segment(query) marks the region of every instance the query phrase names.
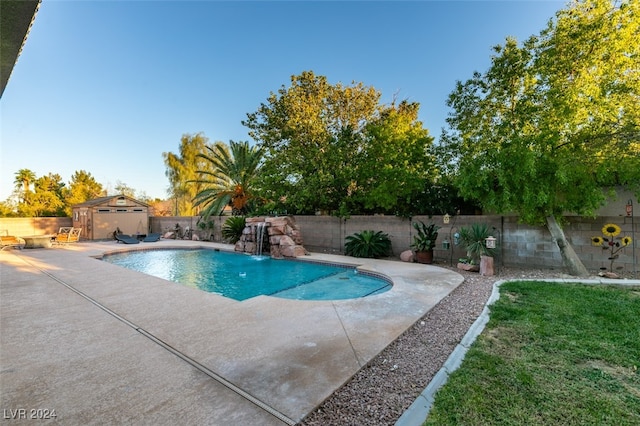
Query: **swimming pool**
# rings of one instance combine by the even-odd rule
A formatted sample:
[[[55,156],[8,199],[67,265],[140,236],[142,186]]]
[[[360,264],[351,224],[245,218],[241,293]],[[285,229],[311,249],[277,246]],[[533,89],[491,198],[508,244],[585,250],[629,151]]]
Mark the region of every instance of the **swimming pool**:
[[[334,300],[358,298],[381,293],[389,290],[392,286],[387,280],[359,272],[351,267],[291,260],[274,260],[267,256],[256,256],[206,249],[188,250],[168,249],[134,251],[104,255],[102,260],[130,269],[240,301],[261,295],[300,300]]]

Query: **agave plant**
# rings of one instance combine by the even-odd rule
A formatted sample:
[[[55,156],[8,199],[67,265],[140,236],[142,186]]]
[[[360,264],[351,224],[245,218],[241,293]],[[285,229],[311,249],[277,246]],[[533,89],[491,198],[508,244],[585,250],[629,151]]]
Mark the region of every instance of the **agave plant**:
[[[244,216],[233,216],[228,218],[222,226],[221,231],[223,238],[233,244],[240,240],[243,231],[246,225],[245,218]]]
[[[355,257],[372,258],[377,258],[389,256],[391,253],[391,241],[388,234],[379,231],[375,232],[372,230],[366,230],[346,237],[345,250],[346,255]]]

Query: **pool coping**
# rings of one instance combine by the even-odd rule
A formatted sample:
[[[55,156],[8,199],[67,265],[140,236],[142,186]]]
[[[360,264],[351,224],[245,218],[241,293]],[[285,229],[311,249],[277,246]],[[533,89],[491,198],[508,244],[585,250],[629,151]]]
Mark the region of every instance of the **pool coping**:
[[[93,256],[112,251],[125,251],[155,248],[218,247],[228,250],[230,246],[213,243],[162,240],[149,247],[124,247],[114,242],[88,242],[51,249],[13,251],[2,256],[2,343],[3,383],[2,408],[27,407],[33,404],[33,386],[27,378],[48,375],[48,385],[37,392],[39,404],[57,407],[70,423],[83,423],[88,406],[101,420],[128,419],[168,423],[166,415],[179,407],[189,407],[191,419],[205,418],[212,422],[275,424],[294,424],[303,418],[462,282],[462,275],[430,265],[410,264],[398,261],[348,258],[329,254],[313,253],[304,259],[358,266],[361,270],[390,277],[394,287],[384,293],[354,300],[305,301],[259,296],[240,302],[179,285],[167,286],[167,281],[97,261]],[[91,378],[80,375],[74,365],[108,378],[101,385],[119,389],[136,387],[135,377],[152,383],[139,389],[136,395],[109,394],[112,401],[106,404],[85,388],[100,385]],[[219,376],[274,411],[269,412],[212,379],[212,375]],[[60,334],[61,330],[69,332],[55,346],[47,345],[47,334]],[[185,396],[167,395],[167,389],[178,384],[187,390]],[[137,360],[131,368],[115,360],[127,354]],[[155,402],[152,414],[140,409],[142,404]],[[106,348],[100,346],[102,338],[112,338],[112,344]],[[74,335],[83,335],[83,345],[73,340]],[[106,309],[121,317],[105,316]],[[174,382],[164,383],[165,377],[173,377]],[[202,401],[208,395],[217,395],[212,400]],[[207,391],[193,393],[204,386]]]

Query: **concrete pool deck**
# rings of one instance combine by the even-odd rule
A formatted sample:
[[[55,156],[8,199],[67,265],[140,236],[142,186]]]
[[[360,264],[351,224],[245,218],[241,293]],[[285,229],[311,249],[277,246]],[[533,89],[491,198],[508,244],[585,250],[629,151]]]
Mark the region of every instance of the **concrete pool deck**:
[[[382,260],[361,259],[314,253],[304,259],[359,265],[392,278],[395,287],[382,294],[359,299],[332,301],[299,301],[260,296],[240,302],[122,268],[93,258],[107,252],[147,249],[204,247],[231,250],[232,246],[206,242],[164,240],[127,246],[114,242],[84,242],[55,248],[0,251],[0,408],[5,419],[46,415],[55,409],[56,420],[68,424],[134,423],[139,424],[243,424],[280,425],[297,423],[463,281],[462,275],[434,266]]]

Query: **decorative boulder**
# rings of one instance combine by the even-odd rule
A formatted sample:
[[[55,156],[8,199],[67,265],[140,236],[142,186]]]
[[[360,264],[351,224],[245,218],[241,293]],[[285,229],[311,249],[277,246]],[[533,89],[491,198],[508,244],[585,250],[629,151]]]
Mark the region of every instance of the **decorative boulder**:
[[[413,251],[409,250],[406,250],[400,254],[400,257],[401,261],[406,262],[414,262],[414,255]]]
[[[281,244],[280,249],[282,256],[287,257],[297,257],[304,256],[306,253],[305,249],[302,246],[298,245],[282,246]]]
[[[457,268],[463,270],[471,272],[478,272],[480,269],[479,265],[475,265],[464,263],[458,263],[457,266]]]

